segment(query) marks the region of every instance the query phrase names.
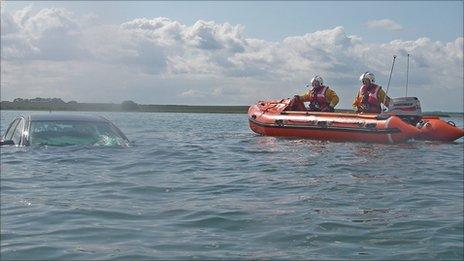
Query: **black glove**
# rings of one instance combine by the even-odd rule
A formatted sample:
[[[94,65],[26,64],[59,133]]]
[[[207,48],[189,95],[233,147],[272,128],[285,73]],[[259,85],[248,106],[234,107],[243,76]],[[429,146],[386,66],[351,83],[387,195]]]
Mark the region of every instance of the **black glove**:
[[[327,106],[325,107],[320,111],[325,112],[334,112],[334,108],[330,106]]]
[[[361,104],[359,108],[359,110],[364,112],[368,111],[368,107],[364,104]]]

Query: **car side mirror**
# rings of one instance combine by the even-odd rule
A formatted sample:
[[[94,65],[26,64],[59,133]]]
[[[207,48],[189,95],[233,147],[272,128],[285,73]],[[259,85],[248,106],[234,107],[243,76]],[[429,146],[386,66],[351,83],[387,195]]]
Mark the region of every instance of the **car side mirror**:
[[[0,140],[0,146],[7,145],[15,145],[14,141],[12,140],[2,140],[4,139]]]

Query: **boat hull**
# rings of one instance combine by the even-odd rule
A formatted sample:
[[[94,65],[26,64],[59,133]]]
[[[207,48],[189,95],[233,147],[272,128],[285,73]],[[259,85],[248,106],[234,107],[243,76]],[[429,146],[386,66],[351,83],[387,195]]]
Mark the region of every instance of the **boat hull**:
[[[419,133],[418,129],[404,122],[399,118],[395,116],[386,116],[382,118],[375,114],[330,113],[322,112],[290,111],[285,111],[285,106],[281,106],[289,103],[287,99],[279,102],[263,102],[257,104],[250,107],[248,112],[250,128],[255,132],[259,134],[269,136],[298,137],[322,140],[391,143],[403,142],[415,136]]]
[[[302,124],[282,125],[264,124],[251,119],[249,120],[250,128],[256,133],[267,136],[297,137],[321,140],[344,141],[369,142],[382,143],[394,143],[406,141],[408,139],[413,136],[406,136],[397,128],[376,129],[354,128],[347,128],[308,126]]]

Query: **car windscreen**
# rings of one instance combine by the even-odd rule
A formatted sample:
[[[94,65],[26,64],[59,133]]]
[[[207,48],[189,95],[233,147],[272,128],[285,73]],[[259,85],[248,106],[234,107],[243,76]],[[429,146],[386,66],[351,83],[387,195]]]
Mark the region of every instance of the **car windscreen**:
[[[55,146],[78,145],[107,146],[123,146],[127,145],[127,140],[120,136],[115,128],[110,123],[104,122],[78,121],[32,121],[29,130],[29,141],[30,145],[48,145]]]

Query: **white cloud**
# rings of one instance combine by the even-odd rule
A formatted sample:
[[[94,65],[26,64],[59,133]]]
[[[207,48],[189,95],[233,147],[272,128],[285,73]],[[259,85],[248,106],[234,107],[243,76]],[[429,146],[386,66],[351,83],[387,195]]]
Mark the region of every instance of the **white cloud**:
[[[462,110],[463,62],[463,37],[446,43],[432,41],[426,37],[408,41],[398,40],[380,44],[366,43],[358,36],[348,34],[342,26],[286,38],[279,42],[270,42],[260,39],[244,38],[244,26],[200,20],[189,25],[163,17],[150,19],[139,18],[117,25],[98,25],[98,17],[91,15],[79,17],[64,9],[45,9],[35,13],[29,8],[12,13],[2,11],[2,99],[11,99],[18,97],[42,96],[47,97],[55,93],[60,94],[63,99],[85,101],[119,101],[131,99],[141,103],[226,104],[249,104],[261,99],[290,97],[305,90],[304,84],[315,74],[320,74],[329,85],[333,86],[341,98],[340,107],[349,108],[358,84],[358,76],[368,70],[375,72],[378,83],[385,85],[388,78],[393,53],[398,55],[389,95],[402,96],[405,79],[405,54],[411,53],[410,94],[419,96],[429,109],[437,103],[435,96],[442,91],[441,97],[457,110]]]
[[[393,31],[398,31],[403,29],[403,27],[399,24],[392,20],[388,19],[381,19],[379,20],[370,20],[365,24],[369,27],[367,28],[373,28],[375,29],[378,28]]]
[[[179,95],[186,97],[203,97],[204,95],[204,94],[196,90],[190,89],[188,90],[183,92]]]
[[[80,43],[82,36],[79,22],[72,13],[64,9],[55,8],[43,9],[37,13],[33,14],[31,5],[12,14],[2,12],[2,21],[5,17],[5,26],[2,22],[2,48],[5,47],[1,55],[3,59],[50,60],[60,60],[79,59],[84,58],[88,55],[87,51],[81,48]],[[6,32],[3,32],[3,28],[7,28]]]
[[[227,23],[223,24],[218,24],[212,21],[206,21],[198,20],[193,26],[185,28],[184,37],[188,45],[196,47],[200,49],[210,50],[225,49],[232,52],[242,52],[246,43],[245,39],[241,36],[243,29],[241,25],[233,26]]]

